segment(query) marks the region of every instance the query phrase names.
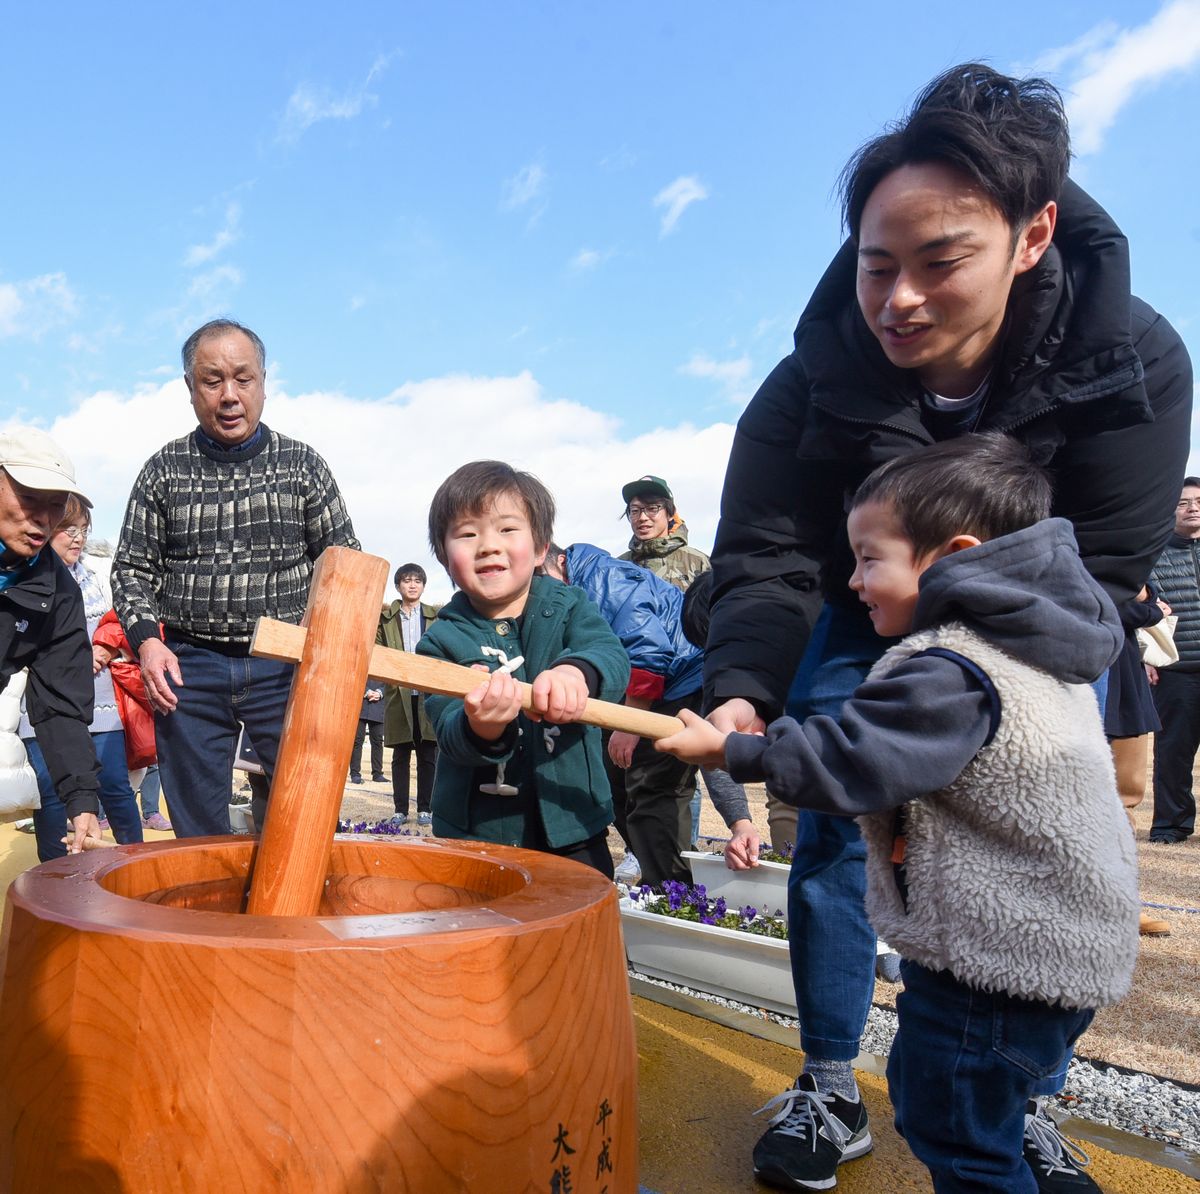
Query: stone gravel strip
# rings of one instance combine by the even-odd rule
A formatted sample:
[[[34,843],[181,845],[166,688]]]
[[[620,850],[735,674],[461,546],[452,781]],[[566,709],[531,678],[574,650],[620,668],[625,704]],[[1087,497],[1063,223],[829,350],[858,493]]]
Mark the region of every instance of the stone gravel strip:
[[[1169,1144],[1192,1153],[1200,1153],[1200,1092],[1145,1073],[1128,1073],[1102,1063],[1094,1063],[1076,1058],[1070,1064],[1064,1089],[1056,1099],[1062,1112],[1102,1125]],[[796,1019],[656,978],[629,969],[629,973],[640,981],[683,993],[691,997],[799,1031]],[[862,1051],[886,1059],[896,1030],[896,1013],[890,1009],[872,1006],[861,1044]]]

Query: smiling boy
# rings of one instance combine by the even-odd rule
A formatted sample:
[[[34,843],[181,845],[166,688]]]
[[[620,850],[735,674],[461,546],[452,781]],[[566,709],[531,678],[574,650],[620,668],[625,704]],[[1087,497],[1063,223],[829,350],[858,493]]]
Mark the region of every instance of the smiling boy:
[[[1042,1079],[1057,1072],[1097,1007],[1117,1002],[1128,991],[1139,941],[1136,861],[1091,683],[1113,663],[1124,637],[1114,606],[1080,561],[1070,523],[1050,517],[1050,480],[1016,441],[997,434],[961,437],[894,460],[872,474],[856,494],[847,527],[856,565],[848,583],[880,636],[906,636],[883,656],[836,716],[775,720],[763,734],[729,734],[685,710],[686,729],[657,746],[695,764],[725,767],[740,782],[765,781],[782,800],[857,822],[867,843],[867,908],[873,928],[901,953],[904,991],[897,999],[899,1027],[887,1069],[897,1127],[932,1174],[935,1190],[1032,1194],[1049,1172],[1022,1141],[1029,1122],[1043,1122],[1036,1099]],[[842,1161],[868,1152],[872,1141],[860,1098],[821,1091],[807,1073],[773,1105],[772,1127],[790,1119],[825,1125],[815,1147]],[[765,1180],[800,1185],[761,1149],[755,1159]]]
[[[433,796],[433,832],[438,836],[476,839],[543,850],[582,861],[612,878],[613,864],[607,845],[607,827],[613,821],[611,796],[601,760],[599,730],[576,722],[589,697],[618,701],[629,679],[629,662],[618,639],[582,592],[536,574],[553,537],[554,499],[537,478],[497,461],[479,461],[459,467],[439,488],[429,508],[429,544],[459,590],[420,639],[417,652],[491,672],[465,699],[428,695],[426,703],[440,747]],[[523,713],[517,680],[532,680],[533,709]]]

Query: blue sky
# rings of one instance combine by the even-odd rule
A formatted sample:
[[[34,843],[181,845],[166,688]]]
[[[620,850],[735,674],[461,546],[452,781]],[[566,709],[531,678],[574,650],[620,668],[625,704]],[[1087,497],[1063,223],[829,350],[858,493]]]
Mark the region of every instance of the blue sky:
[[[917,18],[898,19],[894,4],[643,3],[593,4],[361,4],[59,5],[8,11],[0,54],[7,227],[0,244],[0,420],[38,421],[60,439],[96,501],[96,530],[114,537],[131,481],[148,453],[193,423],[177,370],[179,343],[204,318],[227,312],[257,328],[267,343],[270,367],[266,422],[315,444],[338,474],[366,547],[391,560],[427,559],[422,522],[432,488],[461,461],[490,454],[540,473],[561,500],[560,537],[621,546],[619,484],[648,471],[669,476],[699,546],[709,547],[732,426],[754,388],[783,354],[812,285],[841,238],[832,186],[845,159],[946,65],[981,57],[1006,70],[1046,72],[1067,92],[1078,155],[1072,174],[1108,207],[1131,239],[1135,288],[1174,323],[1200,357],[1200,157],[1193,148],[1200,109],[1200,1],[922,5]]]

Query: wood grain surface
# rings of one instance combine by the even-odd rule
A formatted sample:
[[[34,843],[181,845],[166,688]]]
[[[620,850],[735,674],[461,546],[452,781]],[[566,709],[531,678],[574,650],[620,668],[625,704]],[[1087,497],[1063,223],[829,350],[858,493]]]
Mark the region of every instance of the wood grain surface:
[[[260,845],[253,867],[247,910],[252,915],[313,915],[319,906],[367,679],[368,664],[389,569],[384,559],[342,547],[330,547],[316,561],[304,622],[308,632],[291,687]]]
[[[372,651],[368,668],[371,678],[429,693],[462,697],[480,685],[482,676],[479,671],[445,661],[376,645]],[[654,740],[670,736],[684,728],[683,721],[674,717],[590,698],[579,721],[605,729],[628,732]],[[254,655],[286,662],[301,659],[308,634],[304,628],[266,618],[259,620],[251,649]],[[518,682],[522,695],[522,705],[527,710],[531,708],[531,684]]]
[[[188,888],[212,891],[246,873],[253,844],[243,838],[150,843],[72,856],[32,869],[13,883],[5,916],[0,1045],[7,1062],[0,1084],[0,1191],[157,1194],[299,1192],[325,1194],[571,1191],[575,1194],[634,1194],[637,1188],[636,1048],[614,888],[594,870],[544,854],[464,842],[335,840],[330,883],[367,916],[252,917],[177,901]],[[163,886],[173,890],[174,906],[156,898]]]

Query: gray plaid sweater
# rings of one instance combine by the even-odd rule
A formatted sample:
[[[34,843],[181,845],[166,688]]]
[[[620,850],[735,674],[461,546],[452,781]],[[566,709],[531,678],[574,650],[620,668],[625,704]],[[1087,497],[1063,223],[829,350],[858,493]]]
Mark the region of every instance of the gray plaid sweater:
[[[325,461],[310,447],[262,426],[259,442],[244,452],[222,450],[194,433],[168,443],[145,463],[132,489],[112,570],[114,607],[135,653],[146,639],[157,636],[159,620],[178,636],[238,654],[246,652],[259,616],[298,623],[304,611],[314,562],[328,545],[360,546],[335,481]]]

